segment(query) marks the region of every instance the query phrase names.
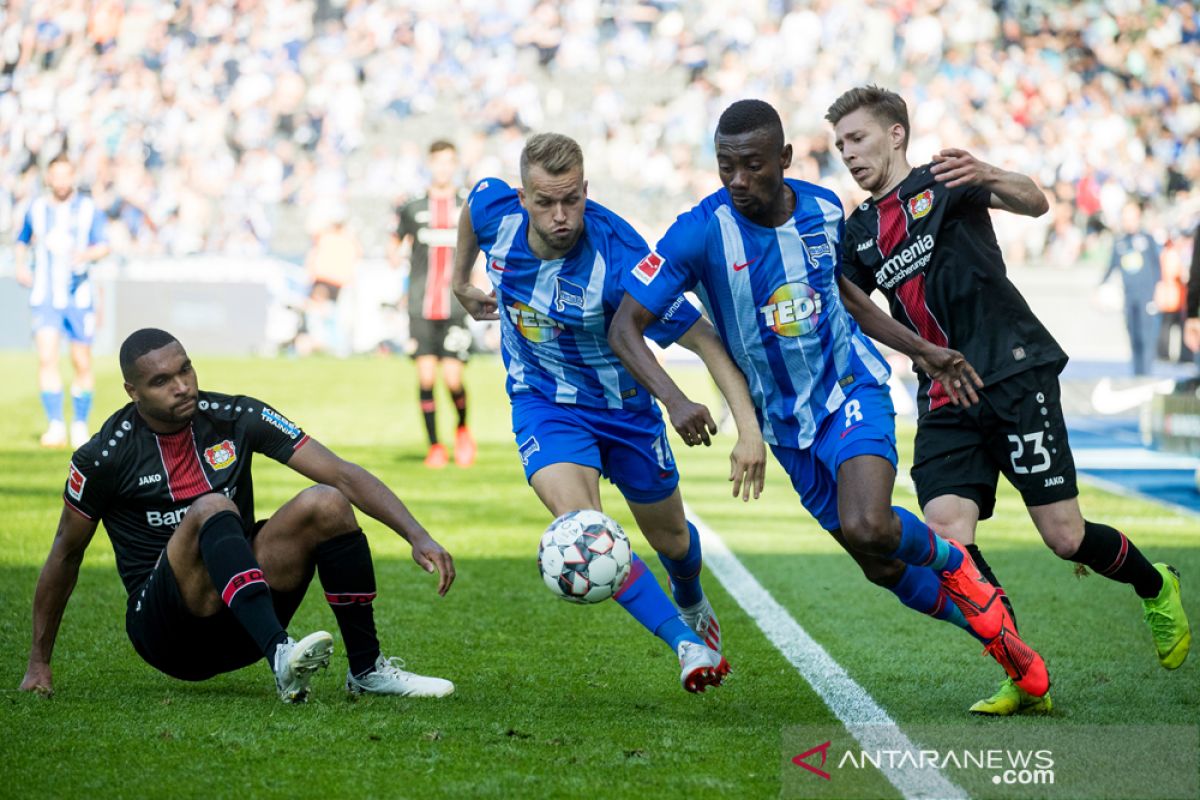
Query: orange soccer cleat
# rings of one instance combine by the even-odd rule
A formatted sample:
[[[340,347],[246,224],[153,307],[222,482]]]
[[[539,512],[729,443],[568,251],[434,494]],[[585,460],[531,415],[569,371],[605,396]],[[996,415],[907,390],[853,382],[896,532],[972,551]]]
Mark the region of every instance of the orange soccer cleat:
[[[470,467],[474,462],[476,454],[476,444],[468,428],[464,425],[457,429],[455,441],[454,456],[456,465],[460,467]]]

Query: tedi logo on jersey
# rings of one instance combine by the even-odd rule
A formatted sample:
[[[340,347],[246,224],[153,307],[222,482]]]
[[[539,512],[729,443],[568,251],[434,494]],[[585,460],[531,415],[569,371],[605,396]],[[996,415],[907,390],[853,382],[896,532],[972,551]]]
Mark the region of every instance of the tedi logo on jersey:
[[[213,470],[222,470],[227,468],[233,464],[237,459],[236,450],[232,441],[225,440],[220,443],[207,448],[204,452],[204,458]]]
[[[556,284],[555,306],[557,311],[561,313],[569,306],[578,308],[582,311],[585,305],[586,297],[586,289],[558,276]]]
[[[908,204],[909,211],[911,216],[914,220],[922,218],[928,214],[932,207],[934,196],[932,190],[927,189],[909,199]]]
[[[515,302],[511,305],[505,307],[510,320],[518,332],[526,339],[537,344],[545,343],[553,340],[561,334],[563,328],[557,321],[521,302]]]
[[[775,290],[768,299],[768,303],[759,308],[763,323],[778,335],[788,337],[797,337],[813,331],[819,322],[822,309],[821,297],[809,284],[801,282],[783,284]]]
[[[293,423],[272,409],[264,407],[261,412],[261,419],[281,431],[292,439],[296,439],[300,434],[300,429]]]

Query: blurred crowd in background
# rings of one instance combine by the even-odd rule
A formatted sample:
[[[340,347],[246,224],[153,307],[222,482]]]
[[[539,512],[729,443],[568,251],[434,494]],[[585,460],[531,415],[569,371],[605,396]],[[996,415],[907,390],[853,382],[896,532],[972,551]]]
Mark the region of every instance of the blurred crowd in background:
[[[1123,206],[1131,197],[1147,204],[1146,225],[1169,256],[1186,263],[1200,207],[1200,3],[1117,0],[1081,3],[995,0],[706,0],[458,0],[9,0],[0,10],[0,237],[11,242],[26,204],[40,190],[41,166],[64,147],[77,163],[81,182],[110,217],[109,234],[117,259],[214,253],[236,256],[274,254],[300,261],[332,226],[353,232],[357,245],[342,249],[380,260],[389,254],[390,209],[424,191],[424,151],[432,139],[449,138],[459,145],[464,185],[486,174],[514,179],[519,151],[528,133],[552,128],[574,136],[584,145],[592,196],[629,217],[653,240],[676,214],[718,187],[711,142],[716,116],[738,97],[758,96],[780,107],[796,154],[793,175],[835,187],[850,205],[862,198],[837,158],[823,113],[831,101],[850,86],[873,81],[899,90],[910,104],[914,164],[951,145],[1035,177],[1053,197],[1053,212],[1037,220],[1001,214],[996,223],[1010,263],[1069,267],[1090,256],[1105,261]]]

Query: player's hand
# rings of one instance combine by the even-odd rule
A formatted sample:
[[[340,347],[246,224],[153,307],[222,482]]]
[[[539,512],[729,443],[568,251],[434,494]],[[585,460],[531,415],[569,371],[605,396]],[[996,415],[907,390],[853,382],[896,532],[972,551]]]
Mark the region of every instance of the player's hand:
[[[425,538],[412,543],[412,556],[415,562],[428,573],[436,572],[440,575],[437,589],[439,596],[445,596],[454,581],[456,575],[452,557],[443,547],[430,537]]]
[[[33,692],[47,698],[53,696],[51,665],[44,663],[31,663],[19,687],[20,691]]]
[[[31,288],[33,283],[33,275],[31,270],[26,266],[23,265],[16,268],[14,277],[19,285],[24,288]]]
[[[1183,340],[1186,347],[1194,353],[1200,352],[1200,318],[1189,318],[1185,321],[1183,333]]]
[[[921,354],[913,359],[915,366],[944,388],[952,403],[956,405],[970,406],[980,401],[975,389],[984,387],[984,383],[970,364],[960,352],[948,348],[932,347],[929,352]]]
[[[482,321],[499,320],[498,305],[494,291],[487,293],[475,286],[455,287],[455,294],[462,306],[474,319]]]
[[[933,165],[930,170],[937,181],[951,188],[963,185],[983,184],[993,179],[998,172],[997,168],[979,160],[965,150],[953,148],[947,148],[932,156]]]
[[[750,434],[739,434],[738,440],[730,454],[731,470],[729,479],[733,484],[733,497],[742,496],[743,502],[748,502],[752,494],[754,499],[758,499],[763,489],[765,473],[766,449],[761,433],[755,432]]]
[[[667,405],[668,415],[674,428],[687,446],[691,447],[702,443],[706,446],[711,446],[711,436],[717,434],[718,428],[707,407],[683,397]]]

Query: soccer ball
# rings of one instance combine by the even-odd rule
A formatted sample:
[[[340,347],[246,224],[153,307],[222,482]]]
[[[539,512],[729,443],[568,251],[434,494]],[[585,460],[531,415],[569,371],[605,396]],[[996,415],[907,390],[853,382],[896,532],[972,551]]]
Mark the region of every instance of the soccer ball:
[[[631,571],[631,548],[628,538],[617,522],[598,510],[571,511],[554,520],[542,536],[539,549],[538,564],[544,583],[557,596],[575,603],[596,603],[611,597],[625,581]]]

